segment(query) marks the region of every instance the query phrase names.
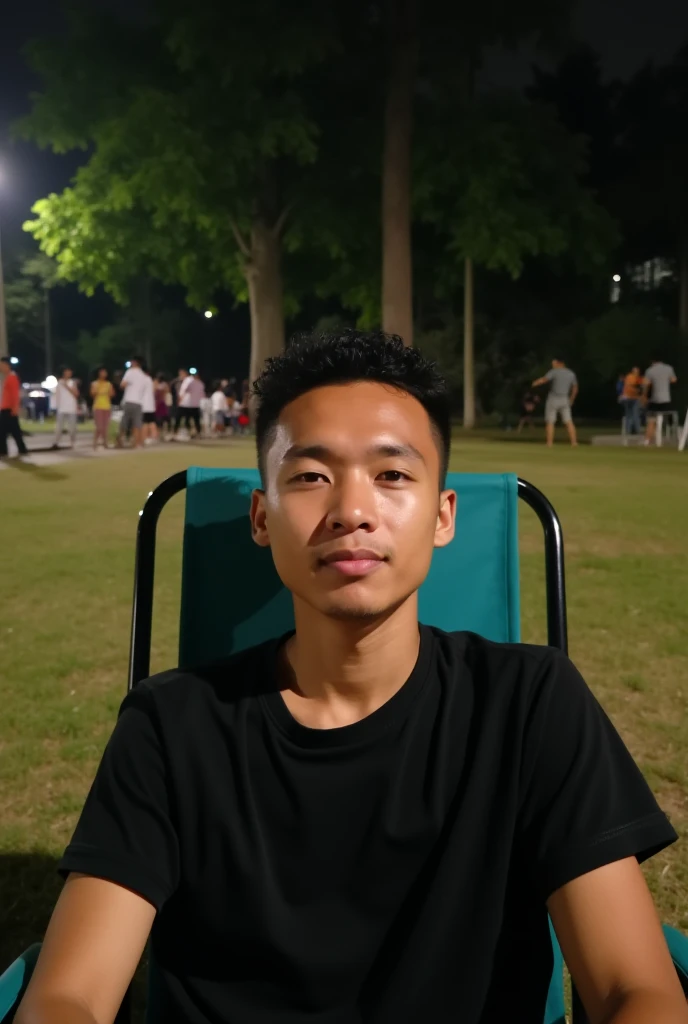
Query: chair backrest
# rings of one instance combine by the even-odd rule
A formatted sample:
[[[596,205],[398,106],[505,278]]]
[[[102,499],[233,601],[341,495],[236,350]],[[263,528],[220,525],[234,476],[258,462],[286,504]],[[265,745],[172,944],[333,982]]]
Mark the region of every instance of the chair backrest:
[[[251,489],[260,486],[258,471],[241,469],[212,469],[192,467],[188,470],[184,540],[179,665],[190,665],[217,659],[293,628],[292,603],[275,570],[269,550],[259,548],[251,540],[248,513]],[[465,474],[449,473],[446,485],[458,491],[456,539],[447,547],[435,551],[430,572],[418,595],[420,620],[446,630],[467,629],[497,641],[518,641],[520,637],[517,507],[517,477],[512,474]]]

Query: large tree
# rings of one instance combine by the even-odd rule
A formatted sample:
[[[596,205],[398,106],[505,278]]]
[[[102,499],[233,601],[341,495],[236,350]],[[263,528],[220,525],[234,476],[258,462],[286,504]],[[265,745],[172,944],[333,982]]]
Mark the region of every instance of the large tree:
[[[23,135],[59,152],[81,147],[90,153],[69,189],[36,203],[36,219],[27,225],[44,250],[57,258],[63,275],[90,292],[101,283],[120,302],[128,302],[131,283],[143,275],[185,285],[192,303],[207,303],[216,289],[223,288],[250,302],[252,321],[251,376],[255,376],[264,360],[284,345],[284,288],[282,258],[285,235],[307,217],[308,188],[307,169],[317,156],[319,129],[309,110],[316,72],[335,43],[330,5],[301,0],[286,7],[277,0],[245,0],[229,9],[205,0],[171,0],[145,25],[124,24],[120,19],[71,16],[69,39],[34,44],[29,59],[45,85],[20,129]]]
[[[420,216],[434,227],[446,258],[437,273],[437,290],[452,291],[461,275],[464,282],[464,427],[473,427],[475,418],[473,275],[475,267],[505,271],[518,278],[527,258],[540,255],[556,258],[568,253],[579,270],[602,266],[617,238],[613,222],[581,182],[586,167],[584,142],[568,134],[549,110],[513,97],[493,97],[474,102],[469,109],[458,113],[453,106],[436,107],[434,121],[428,115],[419,164],[416,202]]]

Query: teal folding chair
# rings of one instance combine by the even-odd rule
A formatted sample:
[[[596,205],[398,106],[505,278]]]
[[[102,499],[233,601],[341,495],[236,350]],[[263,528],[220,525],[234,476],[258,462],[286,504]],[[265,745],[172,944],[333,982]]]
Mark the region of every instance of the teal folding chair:
[[[247,515],[251,490],[260,484],[257,471],[236,469],[218,470],[193,467],[166,480],[149,497],[139,516],[128,687],[132,687],[149,675],[157,521],[163,508],[174,495],[186,489],[179,660],[181,666],[215,660],[293,628],[292,602],[275,571],[270,552],[252,544]],[[496,641],[517,642],[520,638],[517,508],[519,497],[535,510],[544,528],[548,644],[567,650],[567,636],[562,529],[551,504],[536,488],[510,474],[448,474],[447,485],[458,492],[457,536],[451,545],[434,553],[430,573],[420,592],[420,620],[446,630],[469,629]],[[544,1024],[564,1024],[563,957],[552,929],[553,972],[544,1012]],[[4,1021],[3,1007],[15,1005],[32,963],[21,959],[12,966],[10,982],[0,977],[0,1021]],[[670,949],[688,995],[688,940],[672,929],[665,929]],[[162,1024],[155,1016],[156,966],[152,963],[149,972],[148,1024]],[[241,578],[242,586],[214,593],[211,580]],[[584,1024],[586,1015],[574,991],[574,1022]],[[118,1015],[118,1024],[130,1020],[129,996]],[[14,984],[14,1003],[8,1002]]]

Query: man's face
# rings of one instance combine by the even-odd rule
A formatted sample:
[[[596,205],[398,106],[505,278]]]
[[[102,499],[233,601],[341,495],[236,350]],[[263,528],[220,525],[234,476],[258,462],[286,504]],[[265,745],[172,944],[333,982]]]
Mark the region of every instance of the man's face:
[[[632,370],[632,374],[636,376],[640,376],[640,371],[639,367],[633,367]]]
[[[0,374],[5,375],[9,373],[11,368],[9,362],[5,360],[0,360]]]
[[[454,535],[455,493],[450,491],[439,492],[440,457],[428,415],[420,403],[410,395],[377,383],[361,382],[315,388],[288,405],[280,416],[273,441],[265,455],[266,491],[254,491],[251,514],[255,542],[262,546],[270,546],[277,571],[296,600],[326,615],[344,619],[370,619],[394,609],[415,593],[427,574],[434,548],[448,544]]]
[[[66,381],[67,380],[71,379],[73,371],[69,368],[65,368],[63,372],[63,377]]]
[[[553,369],[555,369],[559,368],[563,365],[559,360],[553,359],[551,364]]]

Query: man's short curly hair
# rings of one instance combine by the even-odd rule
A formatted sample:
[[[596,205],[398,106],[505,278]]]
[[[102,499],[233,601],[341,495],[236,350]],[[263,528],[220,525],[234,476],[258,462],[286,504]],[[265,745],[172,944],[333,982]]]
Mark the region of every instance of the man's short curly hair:
[[[405,346],[400,337],[379,331],[363,332],[351,329],[333,333],[309,334],[296,337],[283,354],[267,360],[264,370],[253,384],[253,394],[257,398],[256,437],[259,467],[265,482],[265,455],[272,440],[279,416],[288,404],[309,391],[323,386],[366,381],[385,384],[411,395],[419,401],[428,414],[440,454],[440,486],[443,486],[449,459],[451,439],[450,402],[445,380],[436,364],[423,357],[419,351]]]

